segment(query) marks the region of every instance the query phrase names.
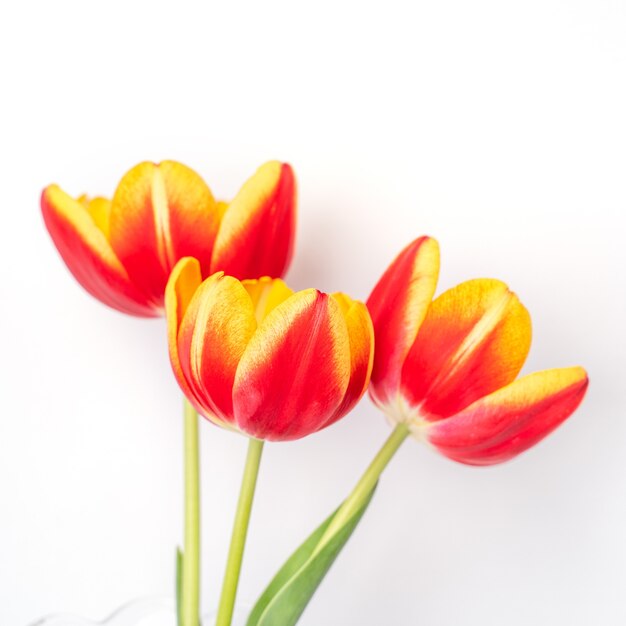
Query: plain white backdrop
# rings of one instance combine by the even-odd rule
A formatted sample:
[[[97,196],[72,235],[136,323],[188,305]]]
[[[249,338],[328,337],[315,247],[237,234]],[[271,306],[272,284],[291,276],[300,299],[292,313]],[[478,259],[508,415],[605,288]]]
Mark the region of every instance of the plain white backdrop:
[[[42,186],[55,181],[71,193],[111,194],[123,173],[140,160],[178,159],[201,172],[218,197],[229,198],[260,163],[276,157],[293,164],[301,184],[297,252],[287,281],[294,287],[343,290],[363,300],[393,256],[412,238],[425,233],[438,237],[442,247],[440,291],[470,277],[491,276],[506,280],[532,312],[535,338],[525,371],[578,364],[587,366],[592,384],[582,408],[550,438],[511,463],[482,470],[457,465],[408,440],[387,471],[368,514],[302,617],[301,626],[433,626],[622,625],[626,620],[626,490],[624,213],[626,198],[626,4],[617,0],[310,2],[27,1],[0,6],[1,351],[0,370],[0,625],[22,626],[46,612],[69,611],[100,619],[128,599],[173,591],[174,551],[182,536],[181,397],[168,366],[163,322],[128,318],[93,301],[71,278],[46,233],[37,207]],[[341,501],[389,432],[385,421],[366,397],[353,413],[336,426],[303,441],[266,446],[239,595],[252,602],[293,548]],[[216,605],[246,444],[243,438],[204,423],[202,429],[204,608]]]

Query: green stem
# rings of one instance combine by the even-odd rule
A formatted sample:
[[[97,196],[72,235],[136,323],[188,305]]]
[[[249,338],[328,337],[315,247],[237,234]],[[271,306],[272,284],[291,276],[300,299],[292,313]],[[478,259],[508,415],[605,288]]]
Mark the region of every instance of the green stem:
[[[230,626],[232,619],[233,612],[250,516],[264,442],[250,437],[241,488],[235,517],[227,563],[223,584],[217,619],[216,626]]]
[[[181,626],[199,626],[199,598],[200,576],[200,503],[199,468],[198,415],[189,402],[185,399],[184,412],[184,473],[185,495],[184,548],[182,563],[181,603],[180,612]]]
[[[407,424],[398,424],[394,429],[354,488],[352,492],[342,504],[317,545],[315,552],[319,552],[327,542],[350,518],[362,505],[373,489],[382,473],[410,432]]]

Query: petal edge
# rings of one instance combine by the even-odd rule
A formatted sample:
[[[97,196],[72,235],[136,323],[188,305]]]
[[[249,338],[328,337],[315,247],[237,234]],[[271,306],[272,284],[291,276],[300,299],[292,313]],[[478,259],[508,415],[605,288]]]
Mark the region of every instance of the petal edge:
[[[582,366],[542,371],[528,375],[477,401],[458,414],[425,427],[426,439],[444,455],[462,463],[476,465],[489,465],[509,460],[537,443],[565,421],[581,403],[588,386],[588,377]]]
[[[251,279],[267,276],[278,278],[284,275],[290,263],[293,252],[296,220],[296,180],[290,165],[276,161],[271,161],[261,166],[257,171],[243,186],[224,213],[216,239],[211,262],[211,271],[221,271],[241,279]]]
[[[154,317],[160,315],[160,310],[147,301],[131,281],[125,269],[116,255],[104,233],[98,226],[83,204],[63,191],[56,185],[50,185],[43,190],[41,197],[41,209],[45,224],[53,241],[69,270],[85,290],[105,304],[124,313],[142,317]]]
[[[367,301],[375,332],[376,344],[370,390],[370,394],[378,406],[383,406],[392,402],[400,387],[402,366],[424,320],[436,289],[439,271],[439,246],[435,239],[425,236],[415,240],[405,247],[389,266],[377,283]]]

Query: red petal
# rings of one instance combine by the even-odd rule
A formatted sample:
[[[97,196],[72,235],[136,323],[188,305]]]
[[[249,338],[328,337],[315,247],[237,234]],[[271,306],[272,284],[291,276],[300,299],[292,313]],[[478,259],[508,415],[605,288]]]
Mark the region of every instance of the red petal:
[[[293,169],[287,164],[274,161],[265,164],[247,181],[226,210],[221,223],[215,244],[211,265],[212,271],[222,271],[239,279],[258,278],[263,276],[280,277],[286,272],[292,257],[295,234],[296,210],[296,185]]]
[[[203,275],[208,275],[213,244],[219,224],[219,210],[209,188],[199,175],[184,165],[171,161],[165,161],[159,164],[142,163],[130,170],[121,180],[113,198],[110,219],[110,238],[112,246],[134,282],[154,304],[162,305],[165,287],[171,270],[179,259],[187,256],[199,259]]]
[[[243,352],[257,327],[252,301],[246,290],[237,279],[218,273],[206,279],[195,293],[183,317],[178,335],[178,353],[183,374],[199,405],[208,409],[202,411],[210,420],[213,413],[225,423],[233,423],[233,409],[232,392],[235,373]]]
[[[560,425],[580,404],[588,385],[587,373],[580,366],[539,372],[522,378],[488,396],[477,401],[458,414],[430,425],[426,427],[426,437],[439,451],[450,458],[463,463],[475,465],[490,465],[508,460],[534,445]]]
[[[350,345],[351,365],[350,381],[342,403],[327,425],[333,423],[351,411],[365,392],[369,384],[373,364],[374,352],[374,332],[372,322],[367,307],[361,302],[353,300],[345,294],[337,293],[332,296],[339,304],[346,323]]]
[[[72,198],[55,185],[51,185],[44,190],[41,197],[41,208],[45,224],[55,244],[67,266],[78,282],[92,295],[108,306],[125,313],[139,316],[150,317],[160,315],[160,310],[149,302],[130,280],[126,271],[115,254],[103,231],[99,229],[93,218],[83,204]]]
[[[238,427],[251,436],[261,439],[276,440],[288,440],[300,438],[326,426],[341,404],[348,386],[350,375],[350,348],[346,324],[337,302],[326,294],[311,289],[297,293],[272,310],[259,327],[245,351],[238,368],[233,389],[234,409]]]
[[[428,237],[420,237],[407,246],[390,265],[376,285],[367,302],[374,326],[376,345],[370,391],[373,398],[379,406],[392,403],[399,389],[402,366],[427,312],[436,288],[439,269],[439,249],[436,240]]]
[[[500,388],[514,380],[523,365],[530,346],[531,336],[530,316],[518,299],[500,280],[478,279],[463,283],[439,296],[432,304],[404,364],[402,372],[402,394],[407,403],[427,419],[437,419],[455,414],[479,398]]]

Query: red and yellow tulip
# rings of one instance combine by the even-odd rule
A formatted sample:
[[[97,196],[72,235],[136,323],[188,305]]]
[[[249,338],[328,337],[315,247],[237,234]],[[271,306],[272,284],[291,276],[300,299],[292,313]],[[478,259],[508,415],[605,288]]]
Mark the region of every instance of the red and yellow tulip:
[[[70,271],[86,290],[104,303],[123,312],[139,316],[157,316],[162,314],[165,287],[171,271],[179,259],[190,255],[198,259],[203,277],[220,270],[239,278],[257,278],[264,275],[283,276],[291,260],[295,232],[296,186],[292,168],[287,164],[273,161],[265,164],[246,182],[230,204],[216,201],[207,185],[197,173],[180,163],[165,161],[159,164],[144,162],[131,169],[122,179],[111,201],[103,198],[72,198],[56,185],[51,185],[42,192],[41,204],[44,220],[53,240]]]
[[[242,281],[218,271],[203,281],[201,267],[196,259],[186,257],[175,266],[166,290],[166,303],[170,356],[175,375],[182,389],[197,410],[215,423],[263,440],[290,440],[300,438],[328,426],[349,412],[367,389],[373,361],[373,329],[366,305],[340,293],[330,295],[311,289],[295,293],[280,279],[263,278]]]
[[[580,367],[547,370],[516,379],[526,359],[531,344],[531,323],[529,314],[516,295],[502,282],[489,279],[470,280],[450,289],[431,302],[436,287],[439,268],[439,249],[435,239],[424,237],[413,242],[402,251],[382,276],[367,302],[375,329],[376,351],[370,389],[372,399],[394,423],[407,425],[415,436],[427,442],[451,459],[472,465],[488,465],[508,460],[535,444],[563,422],[580,405],[588,384],[587,372]]]

